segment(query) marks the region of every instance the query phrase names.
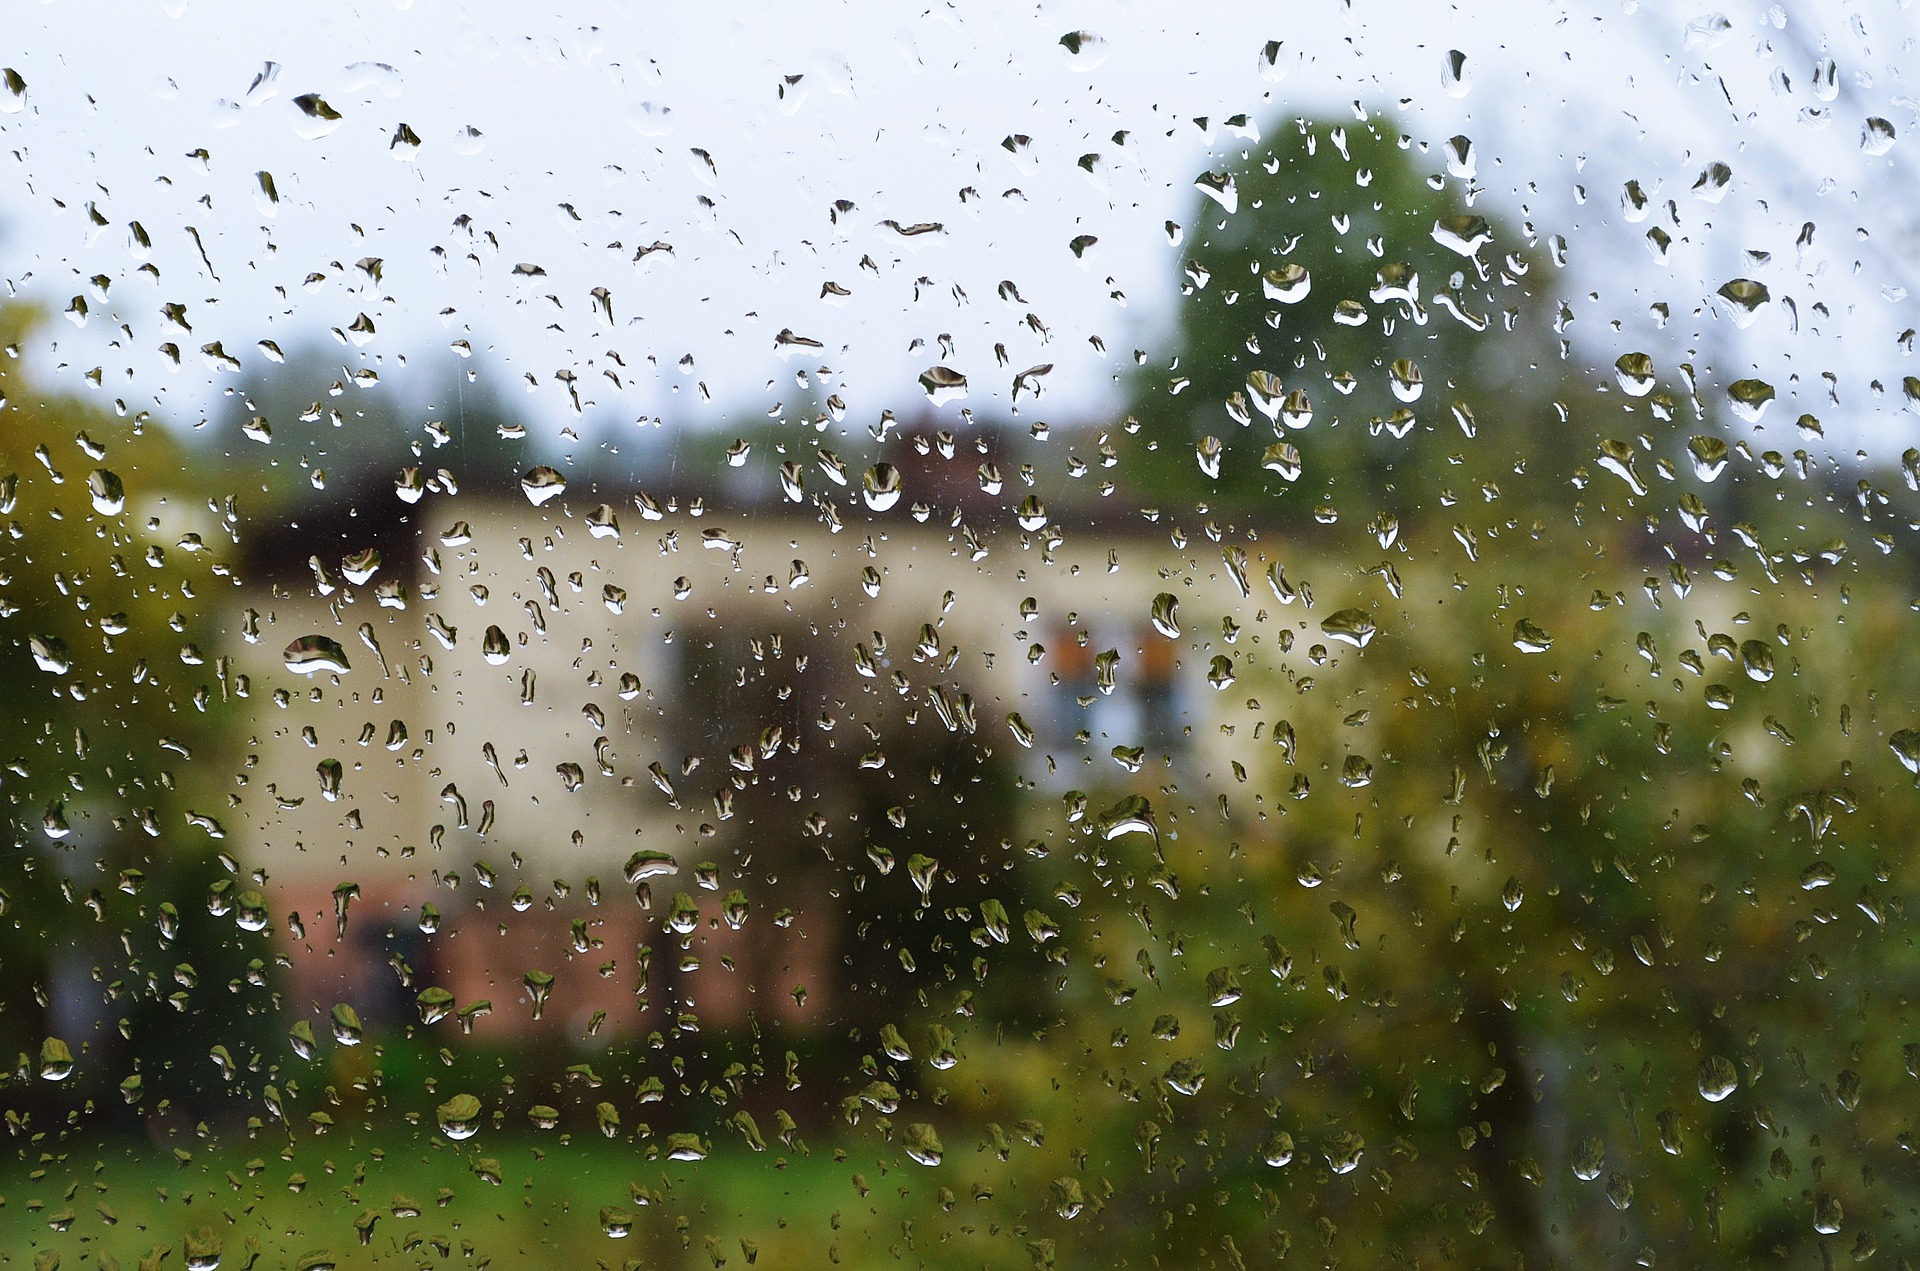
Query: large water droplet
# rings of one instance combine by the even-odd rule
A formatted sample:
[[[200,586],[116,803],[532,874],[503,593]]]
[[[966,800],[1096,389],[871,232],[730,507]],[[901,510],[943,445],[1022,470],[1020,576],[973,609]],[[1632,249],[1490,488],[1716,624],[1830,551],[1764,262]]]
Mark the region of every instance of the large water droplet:
[[[1702,1060],[1698,1069],[1697,1088],[1702,1097],[1710,1102],[1722,1102],[1738,1089],[1739,1081],[1738,1074],[1732,1062],[1723,1056],[1715,1055]]]
[[[459,1141],[471,1138],[480,1128],[482,1105],[477,1097],[469,1093],[460,1093],[440,1105],[436,1110],[436,1119],[441,1129],[449,1139]]]
[[[1356,608],[1348,608],[1336,612],[1324,620],[1321,625],[1322,633],[1330,638],[1344,642],[1363,649],[1377,633],[1377,629],[1371,617],[1366,611]]]
[[[1069,68],[1083,73],[1094,70],[1107,59],[1109,47],[1104,37],[1086,30],[1076,30],[1061,36],[1057,44],[1064,52]]]
[[[38,668],[43,671],[55,674],[63,674],[70,669],[71,660],[66,643],[62,638],[55,636],[34,634],[29,637],[30,651]]]
[[[1775,391],[1771,385],[1759,379],[1749,378],[1736,381],[1727,387],[1726,394],[1732,412],[1744,422],[1757,423],[1775,398]]]
[[[911,1159],[925,1166],[938,1166],[942,1162],[944,1149],[933,1127],[926,1123],[912,1123],[906,1127],[902,1139],[903,1149]]]
[[[346,674],[351,668],[343,647],[330,637],[315,634],[298,638],[289,644],[283,652],[283,662],[289,670],[308,675],[319,673]]]
[[[67,1043],[60,1038],[48,1037],[43,1042],[40,1053],[38,1071],[42,1078],[49,1081],[62,1081],[71,1074],[75,1066],[75,1060]]]
[[[1689,439],[1688,452],[1695,474],[1701,481],[1710,482],[1715,480],[1726,467],[1729,457],[1729,450],[1724,440],[1715,436],[1697,435]]]
[[[565,493],[566,482],[563,476],[550,466],[538,465],[528,470],[522,477],[521,486],[529,501],[537,507]]]
[[[1267,298],[1283,304],[1296,304],[1305,299],[1311,291],[1311,273],[1307,268],[1295,262],[1287,262],[1276,268],[1267,270],[1262,277],[1263,294]]]
[[[1524,653],[1537,653],[1544,652],[1551,648],[1553,641],[1552,636],[1526,618],[1520,618],[1513,628],[1512,639],[1515,647]]]
[[[919,382],[929,398],[936,405],[944,405],[964,398],[967,392],[968,382],[966,375],[943,365],[935,365],[919,375]]]
[[[331,1009],[330,1018],[333,1035],[337,1043],[344,1046],[352,1046],[360,1044],[364,1036],[364,1026],[354,1007],[345,1003],[338,1003]]]
[[[898,469],[889,463],[879,462],[868,468],[862,477],[862,490],[864,499],[868,507],[876,511],[886,511],[898,503],[902,493],[902,480]]]
[[[1752,279],[1736,278],[1724,284],[1715,294],[1721,309],[1739,328],[1748,327],[1756,320],[1759,309],[1770,301],[1770,292],[1764,284]]]
[[[1177,598],[1170,593],[1160,593],[1152,599],[1150,610],[1150,621],[1155,630],[1168,639],[1178,639],[1181,634],[1179,623],[1179,603]]]
[[[1423,390],[1423,377],[1419,366],[1409,359],[1396,359],[1389,368],[1389,378],[1392,391],[1395,397],[1402,402],[1411,403],[1419,399]]]
[[[1229,215],[1237,211],[1237,188],[1233,175],[1229,172],[1204,172],[1194,180],[1195,188],[1222,207]]]
[[[108,469],[101,468],[93,471],[88,478],[89,493],[94,510],[102,516],[117,516],[124,510],[126,498],[123,483],[117,475]]]
[[[1491,240],[1493,233],[1491,224],[1482,215],[1464,214],[1437,218],[1433,226],[1432,237],[1434,241],[1464,256],[1473,257],[1479,248]]]
[[[1901,729],[1890,735],[1888,739],[1889,746],[1901,764],[1910,772],[1920,776],[1920,730],[1912,729]]]
[[[1628,352],[1615,361],[1616,376],[1622,390],[1632,397],[1644,397],[1654,388],[1656,380],[1654,364],[1651,356],[1643,352]]]
[[[483,656],[488,663],[496,665],[505,663],[511,655],[511,645],[509,639],[498,625],[489,625],[483,637],[482,650]]]

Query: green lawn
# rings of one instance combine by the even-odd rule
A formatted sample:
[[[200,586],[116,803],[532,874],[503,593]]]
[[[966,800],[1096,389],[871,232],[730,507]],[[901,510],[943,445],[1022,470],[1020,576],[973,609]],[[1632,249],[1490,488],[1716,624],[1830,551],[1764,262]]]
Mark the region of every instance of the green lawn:
[[[195,1265],[217,1248],[223,1268],[433,1266],[680,1267],[838,1265],[1002,1265],[1027,1256],[1022,1231],[994,1228],[984,1213],[969,1224],[969,1168],[920,1168],[895,1149],[837,1160],[831,1147],[790,1159],[733,1147],[696,1162],[649,1161],[634,1147],[594,1137],[481,1135],[456,1145],[436,1136],[384,1149],[350,1138],[308,1140],[289,1159],[265,1144],[260,1154],[208,1147],[181,1161],[142,1142],[121,1142],[44,1159],[27,1150],[0,1169],[0,1265],[168,1267]],[[609,1235],[602,1218],[608,1208],[632,1224],[624,1238]],[[951,1213],[932,1202],[943,1185],[962,1196]],[[944,1218],[940,1231],[915,1231]]]

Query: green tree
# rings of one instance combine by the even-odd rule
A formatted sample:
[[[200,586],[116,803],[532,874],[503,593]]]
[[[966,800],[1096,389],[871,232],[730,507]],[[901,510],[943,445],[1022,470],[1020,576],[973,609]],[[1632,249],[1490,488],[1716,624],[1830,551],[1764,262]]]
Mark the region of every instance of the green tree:
[[[1287,121],[1229,166],[1204,176],[1184,225],[1183,297],[1169,356],[1155,359],[1135,381],[1131,411],[1139,423],[1121,467],[1136,495],[1163,506],[1207,502],[1213,509],[1263,512],[1300,520],[1340,490],[1366,489],[1379,508],[1339,507],[1340,515],[1435,516],[1449,501],[1481,500],[1483,481],[1560,491],[1576,457],[1563,443],[1564,421],[1554,407],[1560,350],[1546,322],[1545,258],[1516,230],[1466,202],[1461,181],[1446,179],[1441,155],[1399,133],[1390,119],[1362,122]],[[1468,438],[1489,425],[1503,438],[1498,454]]]
[[[220,851],[235,787],[216,778],[225,756],[219,726],[231,696],[249,691],[219,654],[218,622],[232,576],[234,505],[194,481],[176,441],[151,417],[124,418],[94,403],[48,391],[11,359],[0,361],[0,514],[7,518],[0,556],[0,674],[10,707],[0,719],[7,840],[0,853],[0,1051],[21,1057],[0,1089],[7,1116],[25,1125],[84,1106],[209,1109],[225,1083],[247,1084],[269,1005],[267,951],[255,925],[266,917],[257,884]],[[41,314],[16,304],[0,310],[0,344],[25,345]]]

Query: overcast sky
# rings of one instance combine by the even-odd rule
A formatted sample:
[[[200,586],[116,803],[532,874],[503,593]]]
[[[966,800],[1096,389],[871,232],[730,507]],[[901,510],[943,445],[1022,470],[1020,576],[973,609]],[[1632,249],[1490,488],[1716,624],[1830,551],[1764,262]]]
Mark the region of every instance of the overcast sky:
[[[1628,348],[1778,371],[1785,411],[1830,369],[1863,436],[1896,405],[1911,304],[1895,292],[1914,253],[1904,155],[1920,122],[1902,66],[1913,63],[1913,14],[1897,0],[1777,7],[1401,3],[820,5],[395,4],[289,6],[164,0],[126,5],[43,3],[15,12],[8,56],[25,96],[0,92],[5,282],[59,311],[85,296],[86,326],[56,321],[45,363],[70,377],[100,365],[106,391],[171,417],[197,418],[235,378],[200,355],[213,342],[248,368],[263,364],[258,342],[323,343],[342,367],[376,369],[384,392],[419,393],[465,365],[451,345],[464,339],[539,429],[571,424],[570,390],[601,428],[661,417],[672,428],[800,401],[794,372],[825,366],[856,415],[915,408],[919,372],[943,362],[972,378],[961,409],[1004,411],[1015,369],[1053,363],[1038,414],[1071,421],[1113,406],[1112,383],[1170,322],[1180,262],[1163,225],[1188,216],[1197,175],[1243,153],[1250,124],[1389,108],[1420,141],[1473,137],[1485,206],[1571,245],[1563,292],[1581,354],[1602,368]],[[1767,282],[1777,301],[1739,333],[1709,301],[1719,284],[1744,274]],[[1715,160],[1734,174],[1717,203],[1699,198],[1694,179]],[[1866,118],[1888,119],[1898,138],[1885,155],[1861,150]],[[1620,193],[1633,177],[1651,198],[1646,220],[1629,218]],[[1658,225],[1675,240],[1662,266],[1644,239]],[[782,330],[824,346],[782,355]],[[1664,301],[1673,317],[1656,335],[1649,308]],[[1834,83],[1815,73],[1823,49],[1836,60]]]

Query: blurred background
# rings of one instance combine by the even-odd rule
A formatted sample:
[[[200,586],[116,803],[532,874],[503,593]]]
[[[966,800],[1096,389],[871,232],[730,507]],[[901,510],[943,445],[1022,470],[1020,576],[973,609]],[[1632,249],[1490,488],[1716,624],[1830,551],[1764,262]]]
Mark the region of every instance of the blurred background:
[[[37,5],[0,78],[6,300],[0,304],[0,636],[8,842],[0,852],[1,1256],[25,1265],[432,1265],[572,1257],[605,1265],[1277,1265],[1648,1265],[1914,1257],[1912,945],[1903,905],[1916,819],[1915,502],[1910,16],[1895,4],[1614,12],[1318,4],[1286,17],[1046,8],[679,15],[388,4],[287,15],[179,0],[112,14]]]

